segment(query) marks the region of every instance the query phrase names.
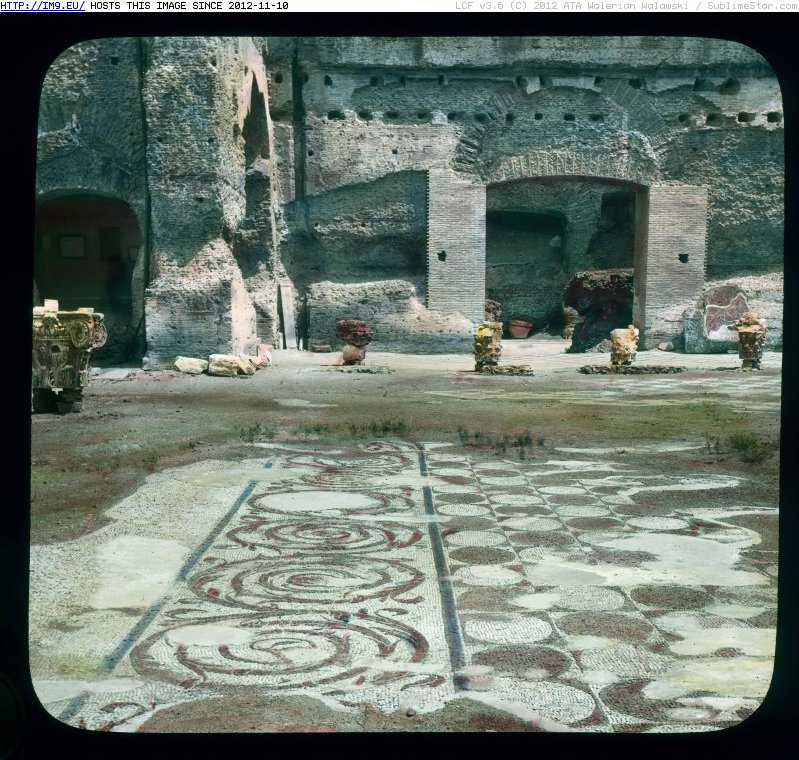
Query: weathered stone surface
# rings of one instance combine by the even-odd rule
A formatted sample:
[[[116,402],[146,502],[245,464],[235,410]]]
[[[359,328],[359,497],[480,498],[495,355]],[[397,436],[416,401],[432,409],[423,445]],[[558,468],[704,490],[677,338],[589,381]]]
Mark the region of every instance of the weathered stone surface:
[[[201,374],[208,369],[209,360],[181,356],[177,356],[174,362],[175,368],[181,372],[189,374]]]
[[[630,324],[627,328],[621,328],[613,330],[610,334],[611,344],[611,364],[615,366],[628,366],[633,362],[637,353],[639,330]]]
[[[233,377],[243,372],[243,364],[237,355],[211,354],[209,358],[207,371],[209,375]]]
[[[250,357],[244,354],[238,354],[237,357],[239,363],[240,373],[246,375],[250,375],[254,374],[257,368],[255,364],[251,361]]]
[[[673,351],[675,347],[672,342],[663,342],[658,344],[657,348],[662,351]]]

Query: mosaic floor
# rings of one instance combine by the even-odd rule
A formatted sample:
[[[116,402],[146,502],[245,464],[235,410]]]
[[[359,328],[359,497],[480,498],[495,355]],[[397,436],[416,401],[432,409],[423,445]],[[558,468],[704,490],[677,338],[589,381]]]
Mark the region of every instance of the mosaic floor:
[[[150,475],[142,489],[110,510],[114,523],[76,542],[32,549],[30,639],[34,685],[47,710],[65,723],[90,729],[133,731],[159,710],[181,702],[233,694],[237,688],[259,686],[273,693],[312,695],[334,709],[433,712],[453,699],[471,698],[557,730],[621,732],[708,731],[739,723],[759,705],[770,683],[776,624],[776,507],[748,506],[734,498],[741,479],[712,473],[672,478],[641,472],[614,459],[613,450],[565,451],[558,459],[516,461],[485,454],[459,455],[443,445],[379,442],[338,449],[254,444],[255,458],[239,463],[211,461]]]

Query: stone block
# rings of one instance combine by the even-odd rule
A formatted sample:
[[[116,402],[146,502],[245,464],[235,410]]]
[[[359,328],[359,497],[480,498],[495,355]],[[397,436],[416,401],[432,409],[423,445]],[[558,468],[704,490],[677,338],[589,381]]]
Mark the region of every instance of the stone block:
[[[238,356],[223,354],[211,354],[209,358],[207,371],[209,375],[232,377],[238,375],[241,369],[241,362]]]
[[[184,373],[197,375],[207,371],[209,363],[207,360],[181,356],[177,356],[174,362],[175,368],[179,371]]]

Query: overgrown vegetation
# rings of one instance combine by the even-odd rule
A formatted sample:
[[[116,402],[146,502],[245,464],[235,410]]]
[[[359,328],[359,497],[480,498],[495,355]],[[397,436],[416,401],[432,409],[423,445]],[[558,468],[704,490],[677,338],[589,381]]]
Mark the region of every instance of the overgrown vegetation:
[[[377,437],[385,435],[396,435],[402,437],[408,436],[410,428],[404,420],[394,417],[378,420],[374,420],[368,423],[356,424],[350,424],[349,427],[350,434],[355,438],[372,437]]]
[[[760,463],[771,457],[777,447],[769,441],[760,437],[752,432],[743,432],[731,435],[727,440],[729,450],[737,456],[741,461],[749,463]]]
[[[277,434],[277,429],[271,425],[265,425],[261,423],[254,423],[254,424],[242,426],[239,430],[239,435],[242,440],[251,443],[262,438],[273,439]]]
[[[497,456],[506,456],[509,449],[516,449],[519,460],[534,456],[532,452],[534,444],[539,447],[543,447],[546,442],[545,437],[535,434],[528,430],[510,434],[506,432],[499,432],[487,430],[476,430],[472,431],[460,425],[456,431],[462,445],[475,448],[494,449]]]
[[[738,432],[730,435],[722,442],[721,436],[705,434],[705,444],[707,453],[715,456],[717,462],[734,455],[742,462],[757,464],[769,459],[779,447],[778,443],[774,443],[751,432]]]

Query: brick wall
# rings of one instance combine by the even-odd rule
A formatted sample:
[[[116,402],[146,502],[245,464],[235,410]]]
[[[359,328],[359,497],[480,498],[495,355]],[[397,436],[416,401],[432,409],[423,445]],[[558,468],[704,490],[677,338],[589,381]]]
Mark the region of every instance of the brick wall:
[[[485,293],[485,246],[486,190],[484,185],[476,185],[452,173],[444,171],[430,171],[428,192],[428,260],[427,304],[430,309],[445,313],[458,313],[476,322],[483,318]]]
[[[682,331],[682,311],[699,300],[703,291],[705,276],[705,259],[708,201],[707,188],[692,186],[652,186],[649,191],[648,238],[644,267],[645,288],[643,322],[643,345],[648,349],[660,341],[673,339]]]

